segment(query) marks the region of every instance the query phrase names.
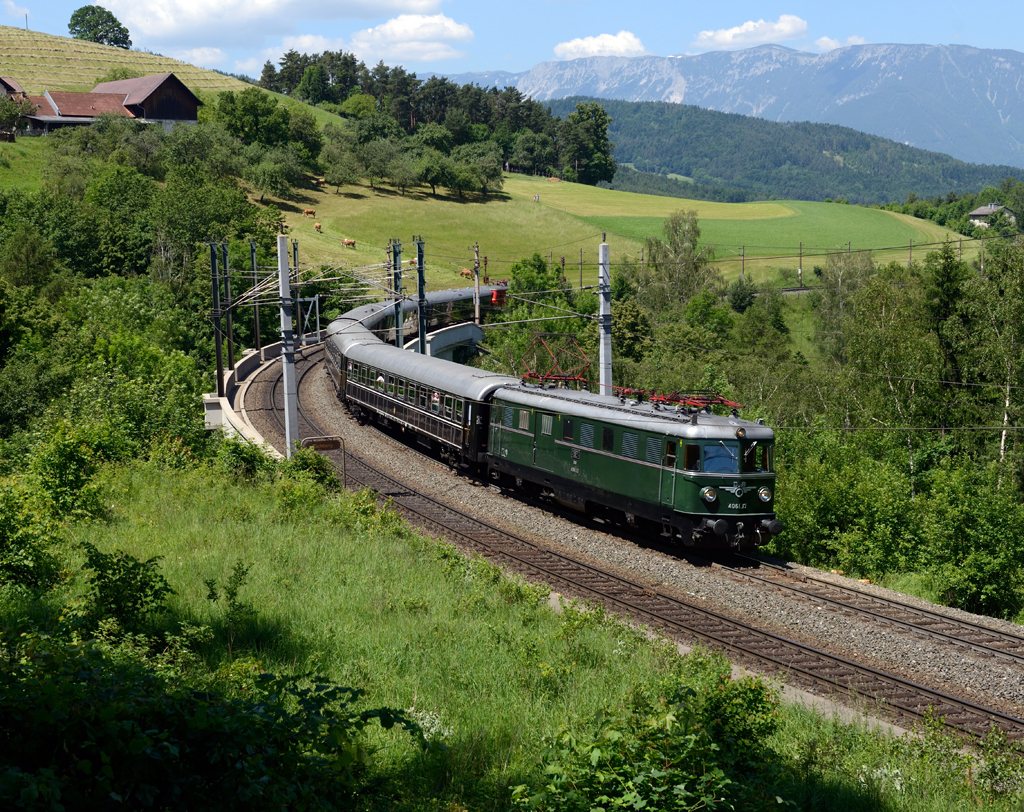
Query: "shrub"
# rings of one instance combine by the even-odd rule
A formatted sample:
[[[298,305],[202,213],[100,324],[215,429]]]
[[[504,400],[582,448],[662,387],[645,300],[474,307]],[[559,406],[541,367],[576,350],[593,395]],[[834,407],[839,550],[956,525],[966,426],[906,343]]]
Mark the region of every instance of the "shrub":
[[[164,600],[174,592],[158,569],[159,558],[152,558],[143,562],[120,550],[105,554],[91,544],[85,543],[83,547],[87,555],[85,569],[91,571],[87,594],[88,614],[95,620],[110,618],[116,621],[123,629],[136,630],[153,614],[164,610]]]
[[[217,693],[170,687],[143,667],[113,664],[92,647],[64,645],[44,636],[28,635],[19,640],[0,638],[0,647],[7,655],[0,662],[0,789],[8,808],[23,809],[188,809],[194,812],[263,809],[348,809],[370,757],[361,733],[373,721],[388,729],[398,725],[423,742],[418,726],[399,712],[384,708],[357,712],[352,709],[361,692],[325,683],[302,688],[297,680],[257,675],[250,697],[230,698]]]
[[[0,481],[0,583],[42,588],[52,585],[56,581],[58,570],[57,561],[51,550],[58,537],[58,528],[49,515],[45,502],[37,491],[30,490],[21,480],[3,477]]]

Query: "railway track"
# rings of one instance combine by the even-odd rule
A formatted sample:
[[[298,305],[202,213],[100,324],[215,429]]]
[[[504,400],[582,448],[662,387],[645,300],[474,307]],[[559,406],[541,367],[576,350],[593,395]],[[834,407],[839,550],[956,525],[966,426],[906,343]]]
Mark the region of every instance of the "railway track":
[[[1024,665],[1024,638],[963,619],[956,618],[894,599],[872,594],[751,557],[735,556],[757,565],[756,569],[714,561],[712,566],[726,571],[729,577],[754,581],[763,585],[796,594],[801,599],[809,600],[846,614],[859,614],[893,627],[899,632],[932,638],[945,645],[967,648],[983,656]]]
[[[477,552],[533,580],[539,580],[568,595],[593,600],[676,637],[704,642],[742,663],[826,691],[840,691],[878,703],[889,714],[905,723],[919,721],[930,713],[944,719],[946,726],[958,732],[981,738],[996,726],[1011,740],[1024,740],[1024,721],[757,628],[597,568],[512,534],[449,506],[388,475],[351,452],[334,451],[325,453],[340,469],[343,457],[349,486],[371,489],[387,499],[412,524]],[[318,367],[316,351],[298,359],[299,437],[330,435],[303,409],[301,395],[307,376]],[[281,372],[268,389],[266,407],[283,433]],[[870,608],[866,610],[891,622],[897,620]],[[835,600],[827,595],[809,595],[810,600]],[[1008,657],[1016,653],[1008,646],[998,652]]]

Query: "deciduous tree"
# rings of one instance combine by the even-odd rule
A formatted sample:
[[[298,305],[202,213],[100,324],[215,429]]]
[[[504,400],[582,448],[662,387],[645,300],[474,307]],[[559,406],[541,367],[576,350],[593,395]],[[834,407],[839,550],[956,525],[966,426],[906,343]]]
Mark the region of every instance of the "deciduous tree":
[[[119,48],[130,49],[132,45],[128,29],[120,23],[116,17],[108,10],[98,5],[87,5],[78,9],[72,14],[68,26],[69,32],[73,38],[81,39]]]

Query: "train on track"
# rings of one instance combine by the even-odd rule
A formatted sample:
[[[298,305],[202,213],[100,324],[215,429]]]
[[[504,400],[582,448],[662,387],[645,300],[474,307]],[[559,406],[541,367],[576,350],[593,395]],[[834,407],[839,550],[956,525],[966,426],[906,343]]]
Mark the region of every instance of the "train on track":
[[[710,406],[671,404],[637,398],[603,396],[549,385],[526,383],[517,378],[435,358],[395,346],[394,304],[373,304],[349,312],[330,323],[326,339],[326,366],[339,398],[356,417],[413,432],[418,442],[461,471],[543,496],[595,518],[658,530],[691,547],[749,549],[766,543],[783,528],[775,513],[774,431],[762,422],[712,414]],[[428,293],[427,325],[432,328],[472,317],[473,289]],[[481,288],[481,302],[500,302],[499,288]],[[416,318],[416,302],[403,304],[410,320]]]

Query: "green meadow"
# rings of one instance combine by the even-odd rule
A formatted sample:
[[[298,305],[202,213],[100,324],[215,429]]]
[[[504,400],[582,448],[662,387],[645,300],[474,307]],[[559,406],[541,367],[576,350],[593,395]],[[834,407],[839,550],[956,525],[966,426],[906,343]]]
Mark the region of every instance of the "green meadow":
[[[823,262],[825,253],[849,250],[872,250],[877,260],[907,259],[913,241],[918,258],[944,240],[959,237],[932,222],[884,211],[838,204],[789,201],[730,204],[635,194],[518,175],[505,175],[504,190],[484,198],[471,194],[462,199],[439,190],[436,197],[426,189],[409,190],[403,195],[385,186],[374,191],[365,185],[303,190],[296,199],[279,201],[304,259],[314,262],[354,264],[383,262],[388,239],[399,239],[410,252],[412,235],[424,236],[429,284],[436,288],[460,284],[459,270],[472,266],[472,246],[479,242],[481,255],[487,257],[490,277],[503,278],[510,263],[536,252],[557,262],[565,256],[568,277],[576,280],[582,249],[585,282],[595,281],[597,249],[603,232],[611,245],[613,260],[625,254],[638,256],[646,237],[660,236],[664,221],[673,211],[695,209],[699,215],[703,241],[715,244],[718,261],[728,279],[739,274],[741,252],[745,254],[745,270],[772,277],[778,268],[797,268],[799,245],[803,243],[805,271]],[[341,238],[357,239],[357,249],[340,249]],[[316,218],[302,218],[303,208],[315,208]],[[965,257],[974,258],[974,244],[965,249]],[[322,234],[314,232],[314,222],[321,222]]]

